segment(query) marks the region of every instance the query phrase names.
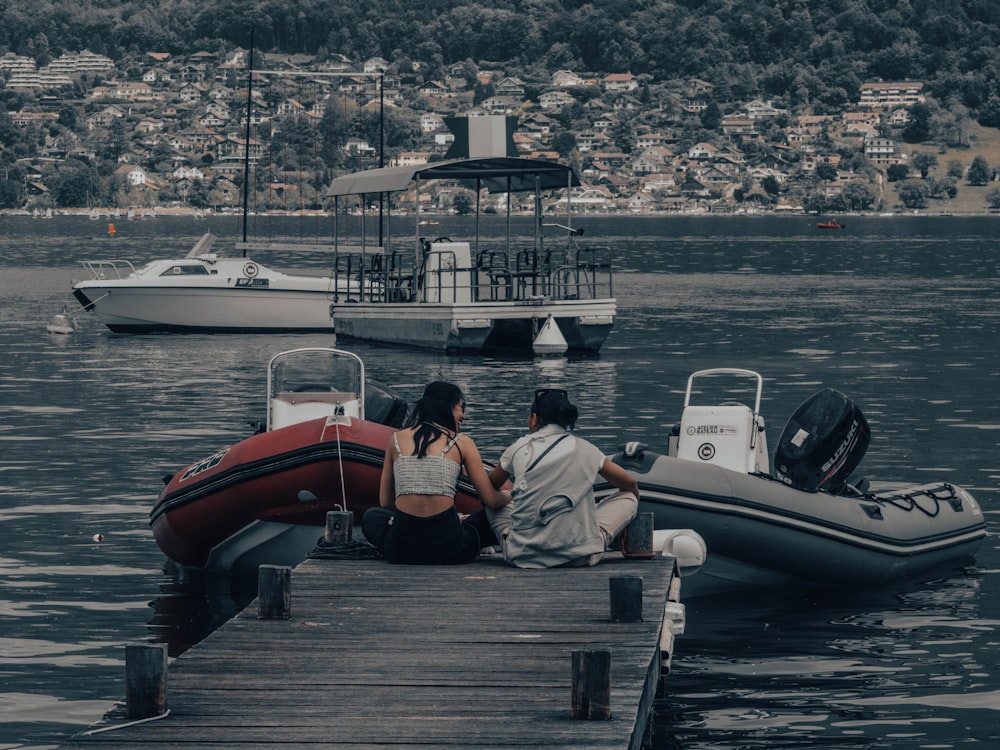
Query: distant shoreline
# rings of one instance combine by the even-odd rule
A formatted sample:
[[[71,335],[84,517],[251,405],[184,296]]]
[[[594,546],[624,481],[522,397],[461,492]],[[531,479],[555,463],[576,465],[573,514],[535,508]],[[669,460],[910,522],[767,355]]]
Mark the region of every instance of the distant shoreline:
[[[786,217],[809,218],[951,218],[1000,216],[1000,209],[977,211],[925,211],[836,213],[810,213],[791,211],[745,212],[731,211],[678,213],[674,212],[635,213],[621,212],[574,212],[573,217],[590,217],[634,219],[647,218],[765,218]],[[21,209],[0,209],[0,216],[46,219],[68,217],[88,217],[94,220],[121,221],[136,220],[150,220],[161,217],[185,217],[196,218],[223,217],[242,218],[241,211],[220,211],[204,210],[187,207],[166,207],[146,209],[75,209],[54,209],[50,212],[32,211]],[[251,213],[257,217],[297,217],[329,216],[329,211],[297,211],[275,210]],[[421,211],[421,216],[438,217],[454,215],[440,212]],[[394,218],[411,215],[393,212]],[[528,212],[512,216],[531,216]]]

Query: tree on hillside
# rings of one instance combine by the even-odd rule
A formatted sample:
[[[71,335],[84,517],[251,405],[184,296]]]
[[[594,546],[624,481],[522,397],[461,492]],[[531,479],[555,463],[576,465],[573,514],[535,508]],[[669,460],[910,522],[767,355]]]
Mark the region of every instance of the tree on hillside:
[[[918,179],[907,179],[899,184],[897,188],[897,193],[904,206],[911,209],[924,208],[927,206],[928,199],[930,195],[930,189],[928,185],[924,180]]]
[[[956,182],[953,178],[947,177],[940,178],[936,177],[932,177],[927,180],[930,192],[930,197],[936,199],[954,199],[957,195],[957,186]]]
[[[886,172],[887,180],[890,182],[895,182],[905,180],[909,175],[909,167],[904,164],[897,163],[895,164],[891,164],[887,167]]]
[[[563,130],[555,134],[552,139],[551,144],[552,148],[563,158],[568,158],[571,153],[577,148],[577,140],[573,133],[567,130]]]
[[[864,211],[871,209],[877,200],[877,196],[868,183],[860,180],[852,180],[844,187],[843,194],[844,199],[848,202],[851,210]]]
[[[818,179],[825,181],[833,181],[837,179],[837,171],[836,167],[828,162],[822,162],[816,165],[815,174]]]
[[[933,154],[925,152],[920,152],[913,155],[911,162],[912,166],[918,170],[922,178],[926,179],[930,170],[938,166],[938,158]]]
[[[702,112],[700,118],[702,127],[707,130],[714,131],[718,129],[721,124],[723,117],[722,110],[714,100],[709,102],[707,106]]]
[[[994,95],[989,97],[985,104],[981,106],[977,113],[978,122],[985,127],[1000,128],[1000,96]]]
[[[903,140],[909,143],[921,143],[927,140],[930,134],[930,130],[931,110],[925,103],[917,103],[910,107],[909,112],[909,121],[901,133]]]
[[[60,164],[55,172],[46,179],[55,205],[61,207],[86,207],[92,196],[92,186],[96,179],[96,173],[91,166],[77,159],[68,159]]]
[[[992,177],[992,173],[988,164],[985,158],[981,156],[976,156],[971,163],[967,174],[967,178],[970,185],[977,186],[986,185]]]
[[[21,207],[23,200],[23,182],[18,179],[12,179],[0,177],[0,208],[6,209]]]
[[[614,125],[610,134],[613,142],[616,147],[624,153],[629,154],[632,152],[634,145],[634,137],[631,122],[624,118]]]

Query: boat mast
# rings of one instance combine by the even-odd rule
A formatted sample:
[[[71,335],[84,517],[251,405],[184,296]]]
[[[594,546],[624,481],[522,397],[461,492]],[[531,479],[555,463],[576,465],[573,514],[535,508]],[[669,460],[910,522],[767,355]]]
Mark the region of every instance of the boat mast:
[[[253,73],[254,35],[254,26],[250,28],[250,41],[247,96],[246,113],[245,144],[244,144],[243,197],[242,228],[243,257],[246,257],[246,250],[248,215],[249,165],[249,149],[251,130],[252,91]]]
[[[385,146],[384,103],[384,79],[385,73],[383,68],[379,72],[379,135],[380,139],[379,148],[379,168],[383,168],[385,164],[384,158]],[[385,193],[379,193],[379,248],[383,248],[384,241],[383,234],[383,217]]]

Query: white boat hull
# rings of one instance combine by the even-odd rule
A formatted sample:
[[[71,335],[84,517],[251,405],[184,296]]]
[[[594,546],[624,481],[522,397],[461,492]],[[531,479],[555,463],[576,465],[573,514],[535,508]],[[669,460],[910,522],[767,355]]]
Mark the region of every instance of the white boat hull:
[[[695,577],[700,583],[692,587],[721,590],[744,585],[873,585],[923,572],[955,567],[972,559],[986,534],[983,512],[970,492],[944,482],[875,491],[860,497],[801,491],[767,476],[741,473],[717,466],[644,451],[634,456],[616,455],[614,460],[635,475],[641,490],[640,510],[653,513],[655,528],[690,528],[700,535],[707,545],[708,559]]]
[[[110,329],[117,332],[193,331],[268,332],[298,331],[333,331],[331,312],[332,295],[325,289],[238,288],[234,286],[218,287],[158,287],[90,282],[80,282],[74,292],[85,308],[92,310],[96,317]]]
[[[465,303],[362,303],[333,305],[336,333],[341,340],[354,339],[443,351],[531,350],[535,335],[551,314],[571,351],[598,351],[611,331],[616,311],[615,299],[600,300],[555,300],[542,303],[527,303],[514,301]]]
[[[337,291],[356,294],[361,287],[356,281],[347,279],[337,281],[328,276],[292,275],[273,270],[245,257],[220,257],[208,251],[214,241],[212,234],[205,234],[186,257],[155,260],[137,269],[128,261],[115,259],[82,261],[91,278],[74,283],[72,292],[84,309],[90,311],[110,329],[117,332],[199,331],[204,332],[333,332],[330,304],[336,301]]]

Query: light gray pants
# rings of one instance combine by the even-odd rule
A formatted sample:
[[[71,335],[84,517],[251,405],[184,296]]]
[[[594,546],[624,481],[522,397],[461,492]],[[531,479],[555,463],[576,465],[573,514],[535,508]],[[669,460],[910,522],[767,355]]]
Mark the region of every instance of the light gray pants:
[[[606,551],[611,543],[629,524],[636,516],[638,508],[638,498],[630,492],[620,491],[605,498],[597,503],[597,518],[599,527],[604,538],[604,546]],[[486,514],[492,530],[504,546],[512,525],[512,506],[509,504],[497,510],[486,507]],[[578,565],[596,565],[603,556],[599,553],[574,563]]]

